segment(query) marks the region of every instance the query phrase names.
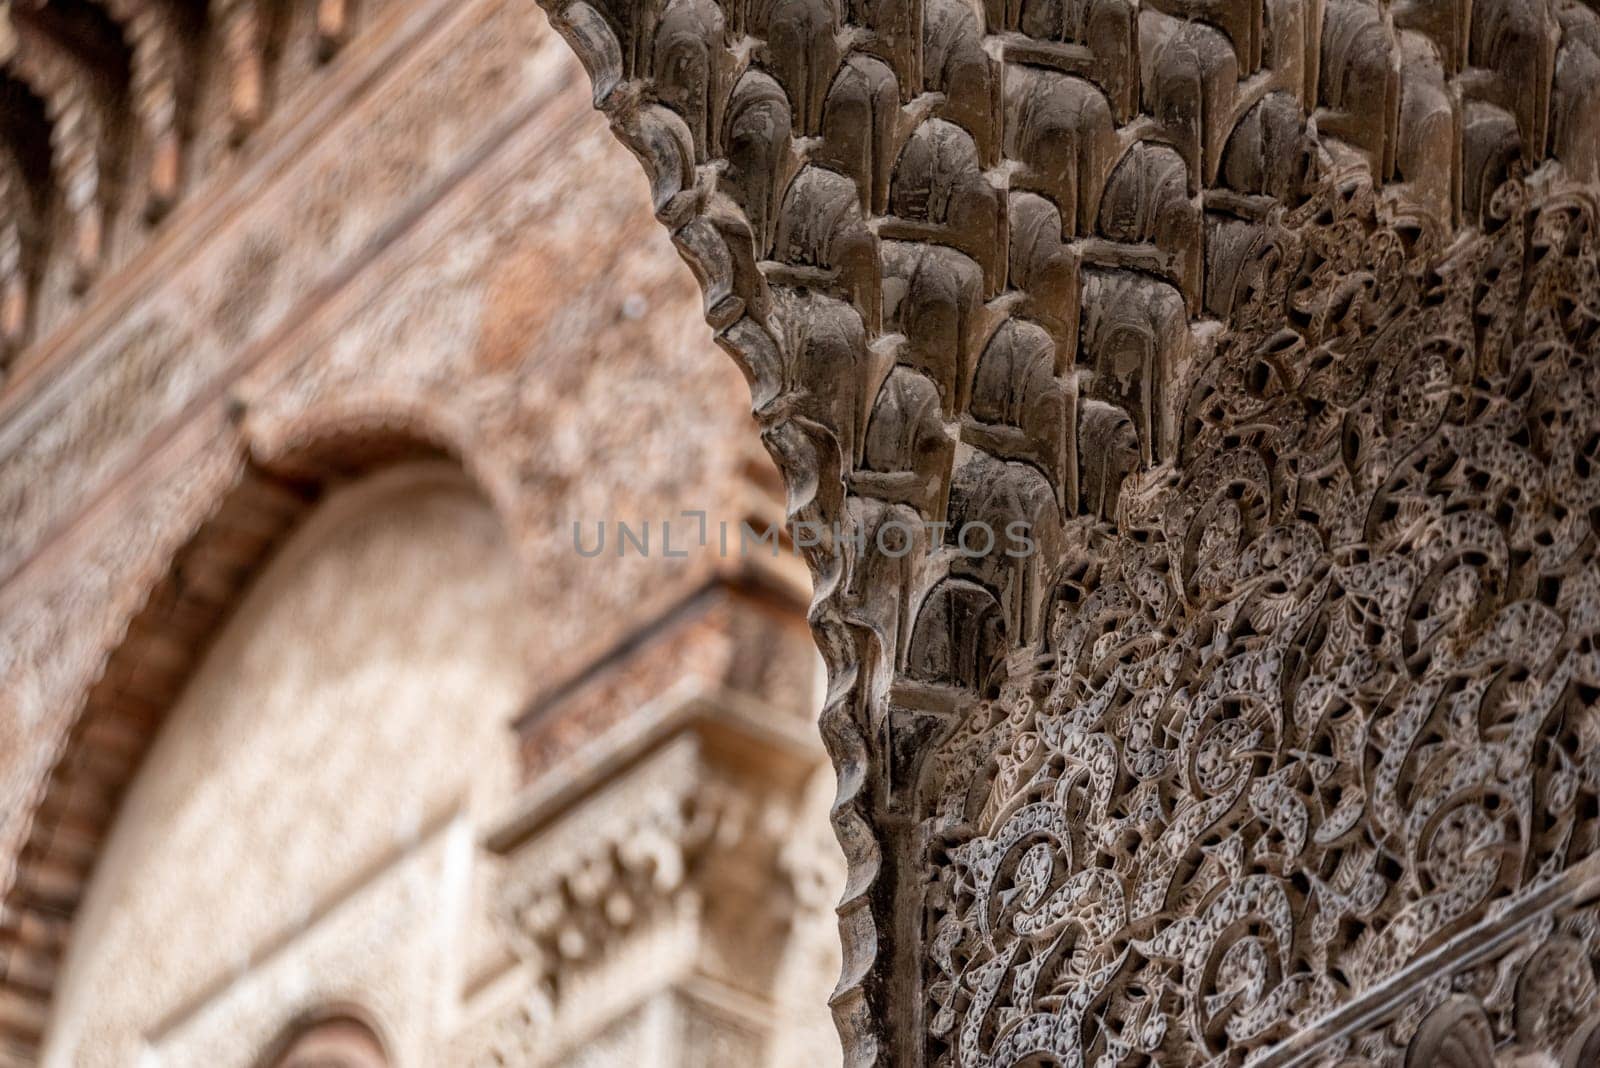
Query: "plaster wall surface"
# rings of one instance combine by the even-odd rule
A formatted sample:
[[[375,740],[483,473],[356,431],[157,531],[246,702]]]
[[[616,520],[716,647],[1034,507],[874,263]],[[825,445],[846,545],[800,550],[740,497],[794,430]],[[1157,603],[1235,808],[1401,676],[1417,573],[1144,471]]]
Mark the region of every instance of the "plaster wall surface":
[[[48,1065],[248,1065],[288,1020],[323,1003],[358,1000],[377,1016],[400,1064],[431,1064],[463,968],[470,925],[471,830],[516,788],[508,724],[527,685],[526,643],[552,621],[526,609],[512,552],[493,512],[449,469],[395,469],[332,497],[270,564],[213,646],[167,723],[126,799],[85,903],[58,994]]]

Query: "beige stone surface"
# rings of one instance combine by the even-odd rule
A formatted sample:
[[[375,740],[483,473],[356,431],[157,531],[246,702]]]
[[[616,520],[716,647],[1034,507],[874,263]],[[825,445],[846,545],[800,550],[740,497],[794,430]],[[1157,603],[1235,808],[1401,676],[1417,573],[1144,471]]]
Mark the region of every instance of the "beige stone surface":
[[[449,1019],[453,981],[463,971],[473,824],[507,798],[516,785],[507,723],[528,685],[527,644],[552,622],[528,608],[513,555],[494,513],[449,469],[399,469],[334,496],[279,554],[241,604],[168,720],[125,801],[85,905],[60,985],[47,1065],[132,1065],[147,1044],[156,1065],[247,1065],[278,1024],[324,1000],[353,999],[369,1005],[410,1063],[423,1064]],[[218,1016],[245,1027],[219,1031]]]

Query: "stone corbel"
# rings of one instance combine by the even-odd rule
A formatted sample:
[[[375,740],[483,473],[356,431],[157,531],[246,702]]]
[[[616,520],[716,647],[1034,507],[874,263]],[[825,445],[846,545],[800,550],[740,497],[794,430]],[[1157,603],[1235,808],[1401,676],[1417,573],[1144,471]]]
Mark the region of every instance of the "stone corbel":
[[[711,986],[739,1000],[766,997],[772,959],[786,934],[788,879],[783,848],[792,835],[818,755],[800,740],[707,701],[693,698],[650,731],[569,780],[536,791],[487,843],[506,862],[496,896],[496,919],[512,947],[559,1016],[564,995],[587,989],[620,958],[647,944],[649,968],[630,968],[606,984],[637,987],[631,995],[641,1000],[663,989]]]
[[[220,27],[223,51],[229,74],[229,111],[232,138],[236,143],[244,140],[261,122],[265,114],[266,82],[265,27],[259,0],[212,0],[211,16],[214,24]]]
[[[29,194],[22,174],[9,156],[0,156],[0,204],[4,213],[0,218],[0,371],[25,342],[31,309],[26,243],[27,239],[26,226],[32,215],[28,202]]]
[[[92,79],[67,52],[16,16],[9,3],[0,7],[0,65],[6,66],[43,100],[51,125],[52,166],[70,219],[74,287],[80,291],[88,286],[100,267],[105,237],[107,143],[108,125],[104,101],[92,90]]]
[[[146,2],[126,12],[124,24],[134,47],[132,101],[152,147],[145,194],[145,214],[152,220],[160,218],[171,208],[177,197],[182,178],[183,163],[179,89],[183,56],[169,12]]]
[[[325,61],[338,51],[349,38],[352,20],[352,3],[348,0],[318,0],[316,22],[319,56]]]

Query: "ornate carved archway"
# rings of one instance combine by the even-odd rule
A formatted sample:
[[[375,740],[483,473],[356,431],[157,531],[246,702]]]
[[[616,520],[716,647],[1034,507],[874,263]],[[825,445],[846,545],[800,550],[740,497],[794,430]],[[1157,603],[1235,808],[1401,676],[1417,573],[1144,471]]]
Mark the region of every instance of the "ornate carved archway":
[[[822,727],[840,770],[835,822],[855,873],[840,911],[848,964],[834,1001],[851,1064],[1383,1064],[1583,1049],[1596,1012],[1597,660],[1600,376],[1595,246],[1600,17],[1578,2],[1297,0],[769,2],[547,0],[593,77],[595,100],[650,173],[657,212],[705,287],[707,317],[749,378],[766,442],[788,476],[793,519],[816,526],[814,622],[834,679]],[[1029,523],[1036,552],[964,552],[962,525]],[[1468,1000],[1473,1030],[1437,1024],[1452,987]]]
[[[0,947],[0,993],[6,998],[5,1052],[16,1064],[36,1064],[72,929],[128,787],[133,782],[185,685],[255,578],[330,489],[397,464],[423,460],[445,460],[467,467],[449,439],[424,418],[391,411],[384,420],[306,420],[292,446],[260,462],[243,454],[234,458],[232,478],[196,528],[173,531],[183,545],[139,593],[138,606],[72,718],[71,729],[30,814],[27,836],[15,858],[15,874],[2,899],[9,934]]]

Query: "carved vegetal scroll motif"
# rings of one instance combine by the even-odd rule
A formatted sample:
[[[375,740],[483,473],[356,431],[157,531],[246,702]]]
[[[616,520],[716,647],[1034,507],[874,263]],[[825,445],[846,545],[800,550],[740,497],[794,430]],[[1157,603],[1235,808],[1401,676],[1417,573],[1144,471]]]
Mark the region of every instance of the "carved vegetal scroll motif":
[[[1465,236],[1441,257],[1379,222],[1370,185],[1358,178],[1263,220],[1292,270],[1274,267],[1186,383],[1179,465],[1171,479],[1142,478],[1122,494],[1118,526],[1090,549],[1091,571],[1059,589],[1038,673],[1016,680],[938,750],[932,838],[943,857],[928,904],[931,1059],[963,1064],[1007,1064],[1042,1055],[1063,1063],[1236,1064],[1310,1029],[1524,893],[1588,862],[1597,841],[1600,588],[1593,523],[1600,484],[1588,458],[1600,445],[1594,197],[1535,185],[1503,185],[1489,211],[1493,233]],[[1574,982],[1594,984],[1588,951],[1573,958]],[[1539,1045],[1520,1025],[1509,1037]]]
[[[960,1065],[1289,1063],[1355,1032],[1423,961],[1443,976],[1465,974],[1459,946],[1494,933],[1505,909],[1588,867],[1597,829],[1596,460],[1600,448],[1594,103],[1600,84],[1600,16],[1575,3],[1175,0],[639,3],[549,0],[549,8],[594,75],[596,101],[647,166],[658,211],[706,287],[708,319],[751,378],[758,419],[789,480],[796,517],[840,523],[814,550],[817,628],[835,679],[822,724],[841,772],[837,821],[855,874],[841,911],[849,963],[836,1001],[851,1060]],[[1452,1058],[1562,1051],[1489,1009],[1488,1029],[1450,1025]],[[964,528],[1028,528],[1032,552],[971,551]]]

